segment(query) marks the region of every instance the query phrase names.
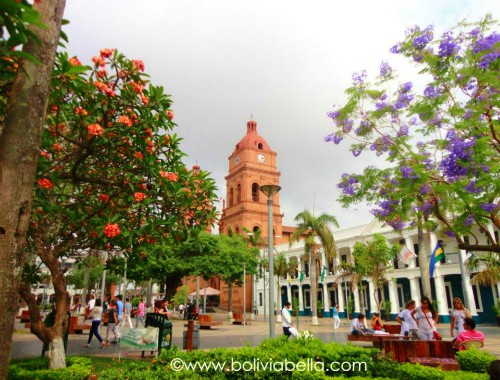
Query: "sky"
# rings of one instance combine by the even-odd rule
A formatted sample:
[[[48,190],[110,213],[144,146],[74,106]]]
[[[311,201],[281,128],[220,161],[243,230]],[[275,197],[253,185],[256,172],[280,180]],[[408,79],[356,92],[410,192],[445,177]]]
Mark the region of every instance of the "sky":
[[[71,56],[77,55],[85,65],[104,48],[116,48],[129,58],[142,60],[153,84],[162,86],[172,96],[178,135],[184,139],[181,148],[188,155],[186,162],[188,167],[198,164],[216,180],[219,198],[226,196],[225,177],[228,172],[228,157],[246,132],[246,124],[251,118],[257,122],[258,131],[277,154],[277,165],[280,172],[280,202],[284,225],[295,226],[294,217],[303,210],[334,215],[339,222],[341,229],[368,223],[372,220],[368,205],[360,204],[344,210],[336,200],[339,195],[337,184],[343,172],[360,172],[376,158],[363,154],[356,159],[348,150],[349,143],[336,144],[324,142],[324,137],[333,131],[332,121],[325,115],[336,105],[341,105],[346,100],[345,89],[351,86],[352,74],[365,69],[373,79],[378,73],[381,61],[386,60],[398,71],[401,82],[413,81],[418,77],[415,67],[389,52],[390,48],[403,39],[405,30],[414,25],[425,27],[432,24],[438,36],[462,20],[477,21],[490,12],[496,20],[500,18],[500,0],[352,0],[346,1],[322,0],[301,1],[295,0],[73,0],[66,3],[65,17],[70,23],[63,28],[68,37],[67,50]]]

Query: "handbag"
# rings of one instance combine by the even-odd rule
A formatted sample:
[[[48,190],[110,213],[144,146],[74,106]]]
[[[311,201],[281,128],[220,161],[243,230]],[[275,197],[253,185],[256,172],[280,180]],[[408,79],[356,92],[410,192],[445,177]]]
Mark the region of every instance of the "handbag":
[[[299,335],[298,331],[295,327],[291,327],[290,326],[289,331],[293,336],[298,337]]]

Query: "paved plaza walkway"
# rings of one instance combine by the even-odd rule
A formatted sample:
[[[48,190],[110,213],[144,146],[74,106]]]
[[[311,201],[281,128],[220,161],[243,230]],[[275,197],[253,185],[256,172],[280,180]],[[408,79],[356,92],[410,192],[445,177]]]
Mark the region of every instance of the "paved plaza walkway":
[[[212,320],[223,321],[223,325],[214,327],[209,330],[200,330],[200,349],[207,349],[219,347],[241,347],[247,345],[254,346],[258,345],[269,336],[269,322],[260,315],[253,321],[248,318],[249,325],[232,325],[225,313],[212,313]],[[326,342],[334,341],[347,344],[347,335],[349,331],[349,324],[344,318],[338,331],[333,330],[333,318],[319,318],[319,326],[311,326],[311,317],[299,317],[298,330],[308,330],[316,337]],[[37,337],[24,328],[24,324],[16,323],[17,330],[13,337],[13,345],[12,358],[16,359],[40,356],[42,349],[42,344]],[[88,337],[88,331],[84,331],[83,335],[70,334],[68,344],[67,355],[92,355],[118,357],[119,353],[119,345],[113,344],[106,348],[100,349],[98,341],[94,337],[90,348],[83,347]],[[477,330],[482,331],[486,337],[484,350],[492,353],[500,359],[500,327],[485,324],[477,326]],[[186,321],[179,319],[172,318],[173,328],[173,344],[182,349],[182,337],[185,330]],[[450,340],[449,329],[449,324],[439,324],[438,329],[445,340]],[[275,323],[276,337],[282,334],[281,324]],[[106,327],[101,327],[101,336],[105,336]],[[122,350],[121,356],[127,356],[127,353]],[[294,323],[298,324],[295,316]]]

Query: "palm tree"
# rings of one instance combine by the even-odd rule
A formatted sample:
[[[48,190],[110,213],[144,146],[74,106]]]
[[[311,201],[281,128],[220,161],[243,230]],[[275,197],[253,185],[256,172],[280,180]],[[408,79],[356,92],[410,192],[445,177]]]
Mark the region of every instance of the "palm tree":
[[[324,251],[327,260],[331,260],[336,258],[337,252],[333,234],[330,229],[329,224],[339,227],[336,217],[326,214],[321,214],[318,218],[311,214],[307,209],[296,216],[294,220],[299,223],[295,232],[291,237],[290,244],[299,240],[305,234],[305,254],[309,256],[310,260],[311,296],[312,320],[312,325],[318,325],[317,308],[317,288],[319,281],[319,277],[321,265],[321,261],[318,255],[318,251],[319,245],[315,242],[317,236]]]

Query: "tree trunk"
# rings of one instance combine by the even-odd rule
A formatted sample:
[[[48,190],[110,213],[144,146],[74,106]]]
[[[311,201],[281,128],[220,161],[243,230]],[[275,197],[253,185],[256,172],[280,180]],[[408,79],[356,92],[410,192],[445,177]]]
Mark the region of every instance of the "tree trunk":
[[[424,233],[422,225],[422,220],[420,216],[417,221],[417,228],[418,244],[419,250],[418,257],[420,269],[422,285],[424,295],[432,299],[430,280],[429,261],[427,255],[427,250],[425,244]]]
[[[231,319],[232,317],[232,295],[233,285],[232,283],[228,283],[228,315]]]
[[[147,291],[146,306],[149,307],[152,305],[152,279],[149,279],[147,285]]]
[[[176,291],[178,287],[182,285],[182,277],[171,274],[168,275],[165,281],[165,288],[164,297],[169,300],[173,297],[175,296]]]
[[[316,267],[317,257],[316,247],[313,247],[312,253],[310,256],[310,271],[311,295],[310,293],[311,299],[311,306],[312,316],[311,325],[319,325],[317,313],[317,286],[319,282],[318,272]]]
[[[24,52],[32,54],[40,63],[36,64],[27,60],[21,60],[21,66],[16,75],[8,101],[3,129],[0,139],[0,192],[2,201],[0,203],[0,311],[0,323],[2,330],[0,337],[0,379],[6,379],[11,350],[11,342],[18,305],[18,293],[20,269],[23,265],[23,251],[29,220],[37,160],[39,154],[41,134],[44,123],[56,50],[59,39],[62,17],[66,0],[45,0],[33,6],[40,14],[41,20],[47,27],[46,29],[29,27],[39,37],[39,42],[29,41],[24,47]]]
[[[64,346],[63,338],[60,336],[56,336],[49,344],[49,360],[51,369],[62,368],[66,367],[65,353]]]

